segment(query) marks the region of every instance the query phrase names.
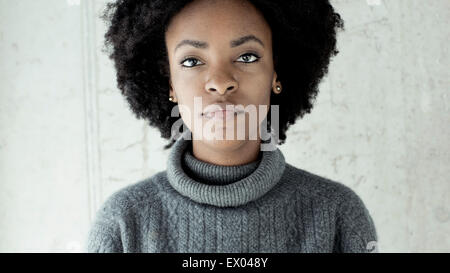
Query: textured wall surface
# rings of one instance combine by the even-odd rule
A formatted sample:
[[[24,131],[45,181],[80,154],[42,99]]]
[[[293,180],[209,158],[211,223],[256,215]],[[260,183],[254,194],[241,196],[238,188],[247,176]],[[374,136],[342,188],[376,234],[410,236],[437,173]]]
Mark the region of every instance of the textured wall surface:
[[[135,119],[116,87],[112,63],[101,50],[106,26],[98,17],[106,0],[0,0],[0,252],[55,252],[82,251],[88,229],[98,207],[113,191],[163,170],[168,153],[161,148],[166,142],[161,139],[157,130],[147,126],[145,121]],[[448,197],[450,190],[450,103],[449,82],[450,2],[446,0],[333,0],[332,4],[345,20],[346,30],[338,35],[339,55],[333,59],[327,76],[321,84],[315,108],[288,131],[286,145],[279,146],[290,163],[298,167],[348,185],[360,195],[373,217],[378,231],[380,252],[450,252],[450,206]]]

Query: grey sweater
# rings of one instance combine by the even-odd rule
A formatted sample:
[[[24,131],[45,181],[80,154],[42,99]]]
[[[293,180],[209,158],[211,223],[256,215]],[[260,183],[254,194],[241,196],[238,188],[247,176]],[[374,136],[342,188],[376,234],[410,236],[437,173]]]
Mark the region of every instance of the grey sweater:
[[[97,212],[95,220],[90,228],[85,247],[88,252],[128,252],[239,253],[272,252],[378,252],[377,244],[377,233],[371,216],[359,196],[347,186],[295,167],[286,162],[282,152],[278,149],[271,151],[261,151],[257,160],[246,165],[232,166],[221,166],[197,160],[192,154],[192,141],[180,137],[171,148],[167,163],[167,169],[139,182],[127,186],[113,193],[102,205]]]

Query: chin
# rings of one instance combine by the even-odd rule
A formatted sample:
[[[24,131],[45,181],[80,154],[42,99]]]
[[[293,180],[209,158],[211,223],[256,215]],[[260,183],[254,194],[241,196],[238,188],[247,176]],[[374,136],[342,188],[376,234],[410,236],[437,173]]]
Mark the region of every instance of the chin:
[[[224,140],[216,139],[211,139],[203,138],[202,142],[211,147],[212,148],[220,150],[227,150],[229,151],[237,149],[246,143],[249,140],[231,139],[222,139]]]

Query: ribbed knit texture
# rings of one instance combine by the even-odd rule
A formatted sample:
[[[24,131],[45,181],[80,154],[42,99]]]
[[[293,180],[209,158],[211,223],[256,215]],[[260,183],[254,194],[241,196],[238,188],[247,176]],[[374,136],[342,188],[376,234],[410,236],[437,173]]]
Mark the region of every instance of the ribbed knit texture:
[[[248,164],[237,166],[220,166],[197,160],[192,153],[192,141],[180,137],[170,151],[167,163],[167,169],[139,182],[127,186],[117,191],[108,198],[97,212],[95,220],[91,226],[86,243],[86,252],[161,252],[208,253],[305,252],[379,252],[376,246],[377,234],[372,217],[359,196],[349,187],[342,184],[295,167],[286,162],[282,153],[278,148],[273,151],[260,151],[258,159]]]
[[[192,142],[189,142],[189,147],[185,151],[182,157],[182,167],[188,177],[192,178],[192,179],[201,183],[213,185],[227,185],[242,179],[251,174],[258,166],[261,160],[262,153],[260,153],[258,159],[250,163],[244,165],[232,166],[220,166],[212,164],[199,160],[193,156],[192,151]],[[222,173],[222,175],[215,175],[218,173]]]

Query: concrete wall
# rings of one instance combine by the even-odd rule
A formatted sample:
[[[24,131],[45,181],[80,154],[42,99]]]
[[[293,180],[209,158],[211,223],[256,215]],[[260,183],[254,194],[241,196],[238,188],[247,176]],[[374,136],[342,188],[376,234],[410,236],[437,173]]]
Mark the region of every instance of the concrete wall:
[[[161,148],[166,142],[161,139],[157,130],[147,126],[144,121],[135,119],[117,90],[112,64],[101,50],[106,27],[98,17],[106,0],[0,0],[0,252],[55,252],[82,251],[89,226],[99,206],[113,191],[163,170],[168,153]],[[360,195],[373,216],[379,235],[379,252],[421,252],[450,251],[450,216],[448,196],[450,189],[450,153],[449,46],[450,4],[449,0],[333,0],[333,4],[346,22],[346,31],[339,34],[339,55],[333,59],[313,111],[289,130],[287,144],[280,146],[290,164],[348,185]]]

